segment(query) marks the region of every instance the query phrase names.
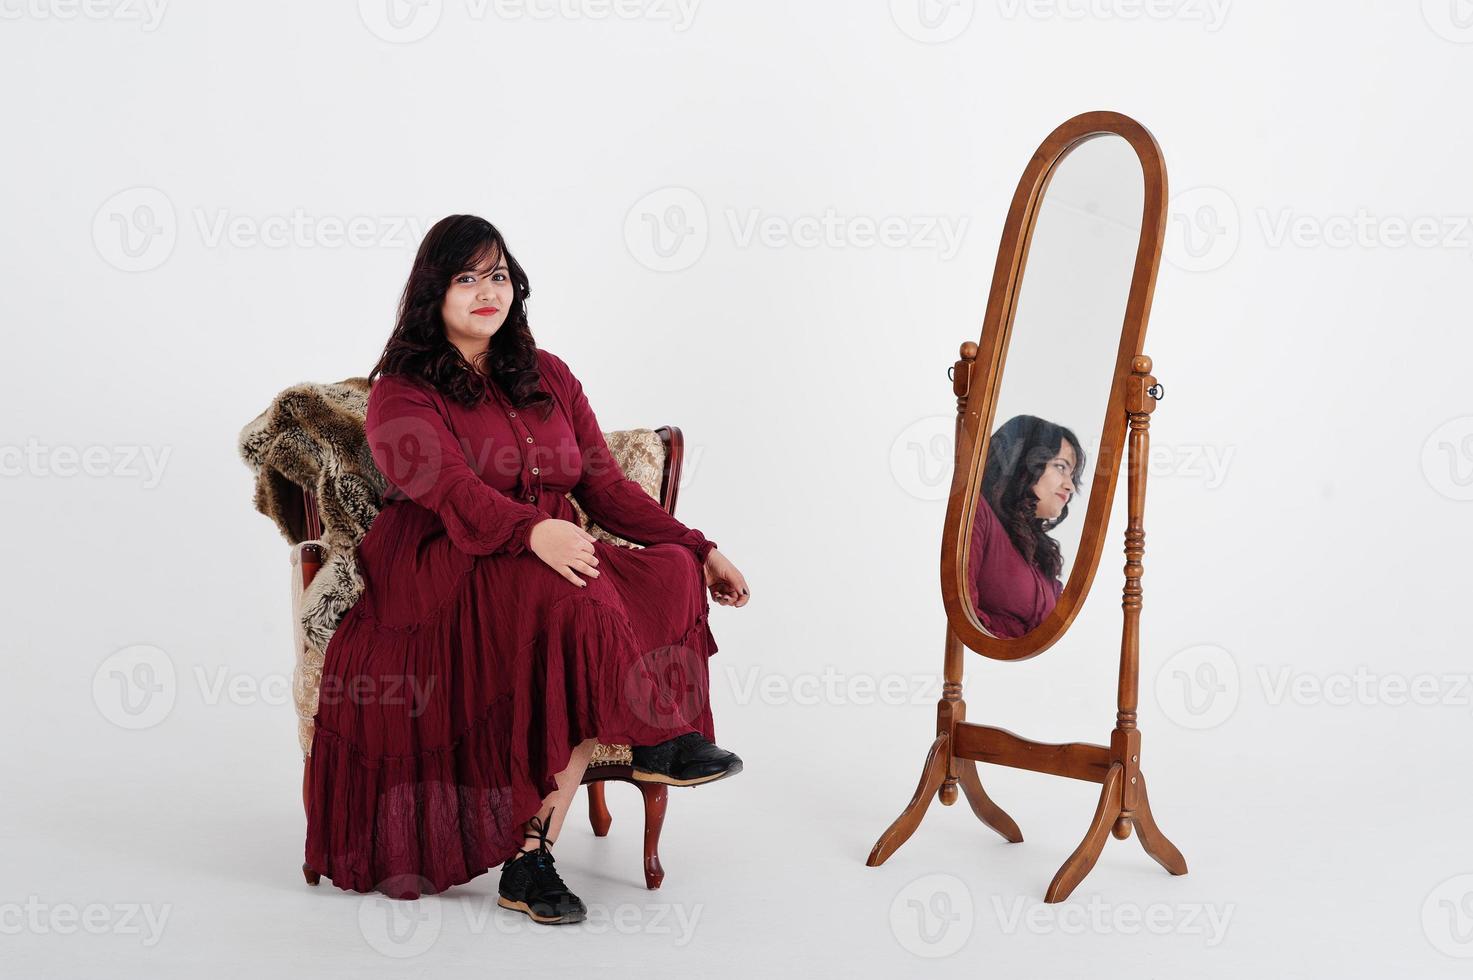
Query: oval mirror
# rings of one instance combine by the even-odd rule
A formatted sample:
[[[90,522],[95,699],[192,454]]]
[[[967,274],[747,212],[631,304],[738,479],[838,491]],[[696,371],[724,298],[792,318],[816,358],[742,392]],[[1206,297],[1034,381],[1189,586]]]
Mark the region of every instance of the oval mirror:
[[[994,659],[1026,659],[1052,646],[1077,614],[1098,565],[1119,471],[1127,424],[1125,388],[1142,345],[1164,233],[1166,181],[1160,150],[1145,127],[1118,113],[1094,112],[1075,117],[1051,133],[1034,155],[1015,193],[1002,238],[979,344],[966,344],[953,372],[959,407],[957,454],[942,555],[943,593],[952,630],[965,645]]]

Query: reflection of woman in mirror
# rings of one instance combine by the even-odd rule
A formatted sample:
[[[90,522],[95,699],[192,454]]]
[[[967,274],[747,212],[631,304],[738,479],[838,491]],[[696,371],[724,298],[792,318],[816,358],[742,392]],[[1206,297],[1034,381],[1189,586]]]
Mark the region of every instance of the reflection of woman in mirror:
[[[1050,613],[1062,591],[1062,554],[1058,542],[1046,533],[1067,518],[1070,501],[1081,487],[1086,457],[1075,435],[1067,428],[1031,415],[1018,415],[1006,422],[992,435],[982,481],[982,500],[977,505],[969,549],[967,578],[971,602],[986,630],[999,637],[1019,637],[1033,629]]]

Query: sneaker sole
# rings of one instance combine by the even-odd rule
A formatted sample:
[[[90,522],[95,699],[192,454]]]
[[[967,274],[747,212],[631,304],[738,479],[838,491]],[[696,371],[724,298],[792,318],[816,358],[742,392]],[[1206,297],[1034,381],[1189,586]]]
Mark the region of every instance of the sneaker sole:
[[[655,782],[675,786],[691,786],[704,784],[734,775],[742,771],[742,766],[739,764],[719,773],[690,779],[682,780],[666,775],[645,770],[634,769],[632,775],[635,780],[643,782]]]
[[[551,925],[576,923],[584,920],[585,914],[576,913],[555,917],[542,916],[533,911],[525,902],[514,901],[498,896],[498,905],[503,908],[524,913],[530,917],[534,922]]]

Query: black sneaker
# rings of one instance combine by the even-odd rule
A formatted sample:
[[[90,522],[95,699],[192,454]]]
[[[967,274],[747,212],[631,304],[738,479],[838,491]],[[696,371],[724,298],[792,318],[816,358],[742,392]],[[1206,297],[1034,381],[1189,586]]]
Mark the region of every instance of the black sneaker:
[[[659,782],[677,786],[692,786],[710,782],[741,772],[743,767],[742,760],[735,754],[716,746],[699,733],[690,732],[650,747],[632,746],[633,778],[638,781]]]
[[[539,847],[530,851],[520,847],[518,856],[503,866],[498,889],[498,903],[501,907],[525,913],[535,922],[543,924],[565,924],[585,920],[587,909],[583,902],[569,890],[556,871],[546,836],[546,823],[535,815],[528,823],[529,831],[539,839]]]

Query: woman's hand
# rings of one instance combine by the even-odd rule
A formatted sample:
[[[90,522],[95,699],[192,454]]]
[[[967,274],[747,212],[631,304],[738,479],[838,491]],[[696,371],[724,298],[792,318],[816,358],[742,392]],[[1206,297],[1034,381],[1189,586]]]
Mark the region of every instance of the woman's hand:
[[[601,573],[597,570],[598,560],[595,554],[593,535],[571,522],[554,518],[537,521],[533,527],[528,542],[531,549],[542,561],[565,578],[583,588],[587,583],[575,573],[580,573],[597,578]]]
[[[704,565],[705,581],[712,597],[718,604],[741,607],[747,604],[750,595],[746,580],[737,568],[714,547],[707,555]]]

